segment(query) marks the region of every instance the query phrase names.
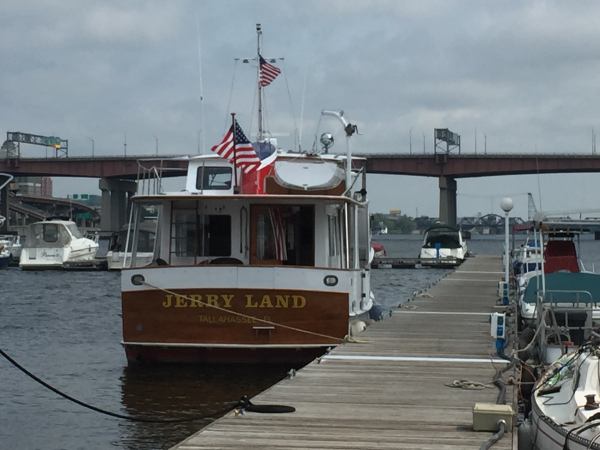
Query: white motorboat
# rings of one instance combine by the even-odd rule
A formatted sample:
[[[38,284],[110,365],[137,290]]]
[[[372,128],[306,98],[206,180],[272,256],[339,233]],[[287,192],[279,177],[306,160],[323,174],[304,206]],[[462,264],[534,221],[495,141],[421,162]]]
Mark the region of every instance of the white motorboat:
[[[466,243],[463,239],[460,229],[454,226],[446,224],[435,224],[428,228],[424,233],[423,244],[419,256],[420,259],[437,259],[435,260],[451,259],[461,261],[465,259],[467,255],[467,248]]]
[[[125,226],[118,232],[113,234],[110,239],[109,248],[106,256],[108,270],[120,270],[124,267],[131,267],[131,255],[132,241],[128,240],[128,235],[129,227]],[[146,221],[141,224],[142,227],[137,235],[138,239],[135,266],[142,266],[151,264],[153,259],[154,253],[153,254],[156,224],[154,221]],[[128,247],[128,251],[124,250]],[[133,232],[130,237],[133,237]]]
[[[2,242],[0,242],[0,269],[4,269],[4,268],[8,267],[12,260],[12,256],[7,247],[6,248]]]
[[[532,448],[538,450],[573,450],[600,449],[600,387],[599,383],[600,363],[600,350],[597,343],[590,342],[560,358],[551,365],[534,387],[531,404],[530,433],[521,433],[520,439],[531,439]]]
[[[18,261],[22,252],[22,248],[21,237],[17,235],[0,235],[0,244],[2,244],[7,248],[11,255],[13,261]]]
[[[19,262],[19,266],[23,269],[28,270],[53,269],[61,269],[66,262],[78,262],[94,260],[99,244],[94,240],[87,238],[82,235],[73,221],[53,218],[34,223],[29,226]]]

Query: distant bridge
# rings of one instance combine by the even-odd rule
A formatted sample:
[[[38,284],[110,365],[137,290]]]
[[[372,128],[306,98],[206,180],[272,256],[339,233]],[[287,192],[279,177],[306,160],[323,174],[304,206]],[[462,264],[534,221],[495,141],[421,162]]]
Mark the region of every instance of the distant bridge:
[[[446,153],[424,154],[378,154],[371,153],[356,155],[366,157],[366,173],[437,177],[439,181],[440,196],[439,217],[442,222],[456,224],[456,205],[457,179],[472,177],[531,174],[600,172],[600,155],[580,154],[464,154]],[[112,207],[110,202],[115,201],[120,205],[126,201],[126,195],[136,190],[132,185],[118,184],[117,180],[136,180],[139,173],[154,166],[160,169],[163,177],[184,176],[189,161],[179,156],[141,157],[135,156],[38,158],[0,159],[0,171],[19,176],[87,177],[101,178],[101,189],[103,193],[103,212],[110,208],[116,218],[109,220],[102,217],[103,229],[118,229],[116,223],[124,220],[123,214],[124,206]]]

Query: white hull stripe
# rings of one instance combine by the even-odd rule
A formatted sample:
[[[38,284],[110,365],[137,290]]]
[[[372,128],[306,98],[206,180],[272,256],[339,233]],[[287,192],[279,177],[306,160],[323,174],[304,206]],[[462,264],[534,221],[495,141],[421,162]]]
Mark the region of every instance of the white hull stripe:
[[[126,342],[122,341],[120,345],[125,346],[161,347],[180,348],[241,348],[245,349],[272,348],[314,348],[333,347],[340,344],[331,343],[315,344],[277,344],[273,345],[261,344],[260,345],[254,344],[226,344],[204,343],[161,343],[139,342]]]
[[[467,362],[480,363],[484,362],[503,363],[508,363],[508,361],[501,359],[479,358],[459,358],[437,357],[400,356],[381,356],[359,355],[327,355],[322,358],[325,359],[354,360],[392,361],[426,362]]]
[[[439,311],[420,311],[408,309],[404,309],[400,308],[401,309],[393,311],[394,314],[419,314],[442,315],[463,315],[484,316],[490,316],[491,312],[461,312]]]

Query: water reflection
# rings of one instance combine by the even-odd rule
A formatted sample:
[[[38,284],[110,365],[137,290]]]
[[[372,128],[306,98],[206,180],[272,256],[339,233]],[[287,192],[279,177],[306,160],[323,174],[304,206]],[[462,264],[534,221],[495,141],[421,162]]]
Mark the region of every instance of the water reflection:
[[[147,419],[188,419],[193,417],[216,414],[209,418],[192,422],[176,423],[149,423],[124,421],[120,427],[122,447],[136,450],[145,449],[156,449],[159,442],[162,448],[169,448],[223,415],[222,409],[233,409],[242,395],[246,395],[251,398],[285,378],[292,367],[279,365],[232,365],[228,366],[210,365],[183,365],[175,366],[161,365],[143,366],[124,367],[121,379],[121,399],[124,414]]]

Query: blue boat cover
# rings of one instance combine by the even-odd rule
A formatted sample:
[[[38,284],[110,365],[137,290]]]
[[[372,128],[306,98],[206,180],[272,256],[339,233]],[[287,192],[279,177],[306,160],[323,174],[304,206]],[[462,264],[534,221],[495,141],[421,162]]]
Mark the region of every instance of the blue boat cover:
[[[581,291],[588,291],[591,295],[591,302],[600,302],[600,274],[588,273],[555,272],[545,275],[545,284],[547,293],[545,302],[564,303],[576,303],[578,300],[578,293],[573,291],[579,291],[579,303],[590,303],[590,296],[586,294],[582,294]],[[536,303],[536,292],[542,289],[542,281],[539,275],[530,279],[523,297],[523,301],[531,304]],[[552,292],[551,294],[547,291],[571,291],[569,292]]]

